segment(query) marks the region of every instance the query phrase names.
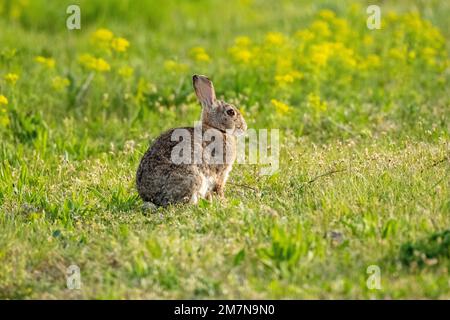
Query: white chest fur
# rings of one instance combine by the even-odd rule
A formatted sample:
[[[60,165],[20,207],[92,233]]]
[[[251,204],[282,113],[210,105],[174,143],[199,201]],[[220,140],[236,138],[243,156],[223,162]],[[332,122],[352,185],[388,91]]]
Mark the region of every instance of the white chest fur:
[[[213,190],[216,184],[214,177],[207,177],[203,175],[202,178],[202,182],[201,186],[199,190],[199,196],[203,199],[206,195],[207,194]]]
[[[228,165],[224,172],[224,174],[223,183],[225,184],[228,179],[229,173],[230,173],[232,169],[232,165],[230,165],[232,164]]]

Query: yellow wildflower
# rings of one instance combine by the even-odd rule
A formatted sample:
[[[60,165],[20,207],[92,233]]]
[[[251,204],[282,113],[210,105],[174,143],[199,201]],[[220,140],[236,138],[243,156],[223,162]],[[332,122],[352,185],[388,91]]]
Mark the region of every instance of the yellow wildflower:
[[[251,41],[249,37],[245,36],[239,36],[234,39],[234,44],[237,46],[242,47],[246,47],[250,45],[251,43]]]
[[[331,34],[331,32],[329,26],[326,22],[322,21],[314,21],[311,26],[311,30],[315,33],[320,37],[328,38]]]
[[[333,36],[334,36],[336,40],[345,41],[349,35],[350,33],[350,27],[346,19],[336,18],[331,21],[332,23]]]
[[[436,50],[430,47],[424,47],[421,52],[422,56],[429,65],[435,65],[436,63],[435,58],[436,54]]]
[[[276,74],[275,79],[278,85],[283,86],[292,83],[296,80],[301,78],[302,76],[302,74],[300,72],[296,71],[292,71],[282,75],[277,75]]]
[[[111,31],[105,28],[103,28],[96,30],[92,35],[92,40],[95,42],[108,42],[112,40],[114,35]]]
[[[411,30],[419,30],[424,29],[424,27],[425,21],[422,20],[419,13],[417,12],[412,12],[405,14],[402,19],[405,25]]]
[[[8,125],[10,122],[7,112],[8,111],[4,108],[0,108],[0,126],[4,127],[8,126]]]
[[[365,35],[363,39],[363,41],[364,45],[369,46],[373,44],[374,42],[374,41],[373,37],[369,35]]]
[[[17,74],[13,73],[9,73],[5,75],[4,76],[4,80],[12,84],[12,85],[16,85],[15,84],[19,78],[19,76]]]
[[[360,13],[363,9],[362,10],[362,5],[359,3],[352,3],[349,7],[349,11],[352,15],[356,15]]]
[[[8,117],[6,108],[2,107],[8,105],[8,100],[5,96],[0,94],[0,125],[4,127],[6,127],[9,123],[9,117]]]
[[[284,115],[291,112],[291,107],[284,103],[275,99],[272,99],[271,102],[274,106],[277,114]]]
[[[108,71],[110,70],[110,66],[104,59],[100,58],[99,58],[97,59],[96,60],[96,70],[102,72]]]
[[[84,54],[79,57],[79,61],[81,65],[82,65],[88,69],[97,71],[102,72],[110,71],[111,67],[110,66],[104,59],[100,58],[96,58],[89,54]]]
[[[201,61],[208,62],[210,59],[209,55],[205,53],[198,53],[196,56],[196,60],[199,61]]]
[[[393,11],[389,11],[386,16],[386,17],[389,22],[393,22],[398,20],[399,17],[398,17],[397,13]]]
[[[313,39],[314,39],[314,33],[308,30],[298,30],[295,35],[303,42],[307,42]]]
[[[325,66],[327,63],[329,58],[332,54],[332,48],[330,44],[327,43],[323,43],[318,45],[313,45],[311,48],[311,58],[313,63],[318,66],[321,67]]]
[[[127,39],[120,37],[116,38],[114,38],[111,43],[111,46],[115,51],[120,52],[126,52],[126,51],[130,45],[129,41]]]
[[[336,17],[336,15],[333,11],[326,9],[319,11],[319,17],[325,20],[331,20]]]
[[[0,105],[8,105],[8,100],[4,95],[0,95]]]
[[[321,99],[318,95],[314,93],[310,93],[307,97],[307,101],[308,105],[312,108],[317,112],[321,112],[326,110],[327,108],[328,107],[326,102],[321,100]]]
[[[48,68],[54,68],[56,63],[55,64],[55,60],[52,58],[48,58],[41,56],[36,56],[35,59],[36,62],[43,65]]]
[[[389,56],[394,59],[399,60],[404,60],[406,51],[404,48],[391,48],[389,51]]]
[[[359,62],[358,68],[362,70],[366,70],[378,68],[381,64],[381,60],[379,56],[375,54],[370,54],[366,57],[361,59],[360,64]]]
[[[267,32],[265,39],[268,44],[276,46],[282,45],[285,41],[285,39],[284,35],[278,32],[269,32],[268,34]]]
[[[195,47],[190,50],[190,55],[194,60],[204,62],[208,62],[210,59],[209,55],[206,52],[204,48],[200,47]]]
[[[436,54],[436,50],[430,47],[427,47],[423,48],[422,52],[425,57],[434,57]]]
[[[294,78],[289,74],[284,74],[286,75],[277,75],[275,76],[275,80],[281,85],[283,85],[294,82]]]
[[[124,78],[129,78],[133,75],[134,71],[135,70],[131,67],[127,66],[123,66],[118,70],[118,74]]]
[[[356,66],[356,61],[354,57],[354,52],[352,49],[346,48],[343,46],[338,46],[337,55],[338,59],[345,65],[351,68],[357,67]]]
[[[311,46],[311,59],[314,64],[319,67],[325,66],[332,57],[344,65],[352,68],[356,66],[355,54],[353,50],[344,46],[341,42],[324,42],[319,44]]]
[[[378,55],[374,54],[369,54],[367,57],[367,65],[369,66],[376,67],[380,66],[381,62],[381,61]]]
[[[166,60],[164,63],[164,68],[169,71],[174,72],[179,72],[181,73],[186,71],[188,67],[186,64],[175,62],[177,61],[171,60]]]
[[[236,46],[234,46],[230,48],[229,51],[235,61],[239,63],[243,63],[245,64],[249,62],[252,58],[253,56],[250,50],[244,48],[240,48]]]
[[[52,79],[52,86],[56,91],[60,91],[64,89],[70,85],[70,80],[66,78],[58,76],[57,76]]]

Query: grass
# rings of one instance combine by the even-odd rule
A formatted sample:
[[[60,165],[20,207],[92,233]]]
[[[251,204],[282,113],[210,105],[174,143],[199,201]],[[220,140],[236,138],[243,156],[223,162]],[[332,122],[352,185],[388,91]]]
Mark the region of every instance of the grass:
[[[0,297],[10,299],[239,298],[354,298],[359,299],[450,298],[448,229],[450,220],[450,124],[448,3],[433,1],[401,1],[380,5],[387,24],[378,32],[365,29],[365,4],[353,5],[351,1],[283,2],[276,4],[270,1],[186,2],[168,1],[164,3],[79,1],[83,14],[81,31],[65,30],[65,5],[36,0],[22,6],[22,2],[0,1],[0,42],[0,92],[9,102],[0,106]],[[134,175],[138,164],[150,141],[165,129],[194,123],[201,111],[192,93],[190,74],[210,74],[220,95],[240,106],[251,128],[279,128],[281,132],[280,170],[272,176],[259,176],[258,165],[235,165],[226,190],[226,200],[201,201],[198,206],[174,206],[151,213],[143,210],[134,185]],[[92,41],[93,32],[106,27],[132,44],[124,54],[111,51]],[[82,290],[67,290],[66,269],[73,263],[81,268]],[[78,60],[82,53],[105,59],[112,69],[108,72],[95,71]],[[367,289],[368,266],[380,266],[382,290]],[[53,69],[35,61],[36,55],[56,60]],[[319,16],[326,8],[349,25],[350,34],[341,20]],[[234,41],[239,35],[251,38],[250,48]],[[317,63],[327,49],[331,54],[323,68]],[[118,71],[125,66],[134,69],[132,76],[122,76]],[[327,36],[317,23],[324,20],[332,32]],[[3,77],[9,72],[20,76],[15,84]],[[209,57],[209,63],[198,58],[198,45]],[[309,30],[316,40],[308,40],[297,30]],[[252,53],[252,61],[245,62],[245,49]],[[56,86],[57,77],[68,79]],[[282,38],[280,46],[269,42]],[[420,18],[408,13],[420,11]],[[268,37],[267,32],[282,32]]]

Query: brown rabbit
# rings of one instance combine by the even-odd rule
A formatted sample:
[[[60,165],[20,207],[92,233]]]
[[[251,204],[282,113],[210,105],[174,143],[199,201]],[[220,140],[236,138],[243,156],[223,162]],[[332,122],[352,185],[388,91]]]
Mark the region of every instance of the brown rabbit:
[[[150,205],[163,206],[176,203],[189,203],[196,204],[200,198],[210,198],[214,192],[220,197],[224,197],[224,187],[236,157],[236,136],[244,133],[247,128],[246,123],[238,109],[223,101],[217,100],[212,82],[206,76],[194,75],[193,80],[194,89],[203,109],[200,123],[194,127],[189,127],[172,129],[159,136],[143,157],[137,171],[136,181],[138,193],[142,199]]]

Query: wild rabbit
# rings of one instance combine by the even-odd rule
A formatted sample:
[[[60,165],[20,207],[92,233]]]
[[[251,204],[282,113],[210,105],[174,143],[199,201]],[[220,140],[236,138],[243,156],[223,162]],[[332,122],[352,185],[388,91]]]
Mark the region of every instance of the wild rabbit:
[[[244,133],[247,128],[246,122],[237,108],[223,101],[216,99],[213,83],[206,76],[193,75],[193,84],[196,94],[202,106],[201,122],[194,127],[177,128],[169,130],[157,138],[142,158],[136,176],[137,189],[141,198],[150,205],[163,206],[178,203],[189,203],[196,204],[200,198],[211,198],[213,192],[220,197],[224,197],[224,187],[236,157],[236,136]]]

